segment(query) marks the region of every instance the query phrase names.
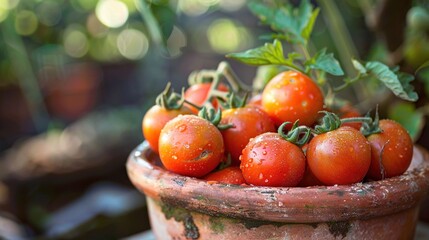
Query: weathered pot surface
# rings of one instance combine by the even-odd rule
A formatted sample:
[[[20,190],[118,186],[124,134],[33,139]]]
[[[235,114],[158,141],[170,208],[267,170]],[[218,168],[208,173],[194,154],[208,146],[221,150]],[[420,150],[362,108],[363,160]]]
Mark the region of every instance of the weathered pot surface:
[[[131,153],[127,163],[128,175],[134,186],[147,196],[149,212],[152,228],[158,239],[357,239],[413,239],[420,203],[429,190],[429,153],[420,147],[414,147],[413,161],[407,172],[400,176],[379,181],[340,186],[325,186],[284,188],[274,187],[264,187],[210,183],[203,180],[177,175],[162,168],[158,156],[149,149],[147,143],[142,143]]]

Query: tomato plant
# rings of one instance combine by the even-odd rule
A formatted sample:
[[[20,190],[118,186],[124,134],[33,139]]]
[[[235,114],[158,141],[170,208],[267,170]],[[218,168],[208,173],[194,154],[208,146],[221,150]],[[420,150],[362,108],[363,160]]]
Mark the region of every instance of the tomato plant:
[[[302,125],[310,126],[317,120],[319,111],[323,110],[324,98],[322,92],[316,83],[303,73],[295,71],[285,71],[275,76],[265,87],[262,93],[262,108],[274,121],[277,126],[287,121],[292,122],[299,120]]]
[[[224,154],[224,145],[221,133],[216,126],[207,120],[195,115],[181,115],[169,121],[161,131],[159,139],[159,156],[165,168],[173,172],[183,175],[195,177],[202,177],[215,169],[218,164],[222,161]]]
[[[290,187],[297,186],[302,179],[305,171],[306,161],[305,156],[300,147],[287,140],[291,136],[282,134],[284,123],[279,129],[278,133],[274,133],[270,132],[261,134],[250,140],[244,149],[240,158],[241,162],[240,167],[247,183],[259,186],[273,186]]]
[[[244,184],[246,183],[242,173],[239,167],[237,166],[232,166],[224,168],[218,171],[213,172],[204,177],[204,180],[210,181],[214,181],[222,183],[233,184]]]
[[[362,133],[351,127],[345,126],[315,136],[309,143],[307,151],[307,161],[310,169],[314,176],[326,185],[345,184],[350,184],[359,182],[363,180],[369,168],[371,161],[371,148],[369,143]]]
[[[371,145],[371,164],[368,172],[367,177],[373,180],[379,180],[400,175],[406,171],[411,162],[413,154],[413,142],[410,136],[404,127],[403,127],[398,123],[392,120],[384,119],[379,121],[379,127],[382,132],[370,134],[367,138]]]
[[[246,107],[243,107],[227,109],[222,112],[222,116],[221,124],[229,124],[233,126],[225,130],[221,131],[224,140],[226,152],[230,154],[233,165],[240,165],[239,157],[242,151],[251,138],[255,137],[260,134],[267,132],[275,132],[276,130],[273,122],[265,112],[257,107],[250,106]]]

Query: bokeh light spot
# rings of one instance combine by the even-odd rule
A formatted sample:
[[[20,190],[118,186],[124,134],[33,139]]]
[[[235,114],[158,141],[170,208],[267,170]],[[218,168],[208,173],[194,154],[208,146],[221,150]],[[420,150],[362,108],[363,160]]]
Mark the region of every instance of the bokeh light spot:
[[[209,27],[207,31],[207,36],[211,47],[215,52],[220,53],[226,53],[243,49],[250,45],[250,41],[251,37],[249,31],[245,28],[239,25],[233,21],[229,19],[219,19],[212,22]]]
[[[8,0],[0,0],[0,23],[7,18],[9,10]]]
[[[95,14],[90,14],[87,19],[86,24],[87,29],[91,36],[96,37],[103,37],[107,36],[109,28],[107,27],[101,23]]]
[[[246,0],[236,0],[232,1],[230,0],[220,0],[219,5],[219,7],[223,10],[230,12],[236,11],[240,9],[246,4]]]
[[[208,5],[204,4],[199,0],[180,0],[178,6],[180,10],[181,11],[187,15],[190,16],[198,16],[203,14],[208,11],[209,7]]]
[[[96,60],[106,62],[114,62],[123,59],[122,55],[120,54],[118,49],[117,46],[117,42],[118,34],[115,32],[110,32],[105,36],[107,37],[99,38],[91,38],[90,41],[90,47],[89,52],[90,56]]]
[[[71,26],[65,31],[64,36],[64,47],[67,54],[73,57],[78,58],[82,57],[87,53],[89,49],[89,45],[87,36],[85,35],[83,31],[76,27],[72,26]]]
[[[21,10],[16,14],[15,21],[15,28],[18,34],[26,36],[29,35],[33,34],[36,30],[38,26],[38,19],[35,13],[31,11],[25,10]]]
[[[141,58],[145,56],[147,52],[149,47],[149,43],[148,39],[143,32],[135,29],[124,29],[119,35],[117,39],[117,45],[118,49],[122,56],[128,59],[132,60],[136,60]]]
[[[122,26],[127,21],[129,14],[128,8],[127,8],[126,4],[120,1],[116,0],[100,0],[96,7],[96,15],[97,17],[100,21],[102,23],[108,27],[113,28],[117,28]]]
[[[39,21],[47,26],[53,26],[57,24],[60,20],[62,15],[61,9],[61,5],[59,2],[50,0],[52,1],[45,1],[41,2],[39,6],[37,7],[36,11]]]

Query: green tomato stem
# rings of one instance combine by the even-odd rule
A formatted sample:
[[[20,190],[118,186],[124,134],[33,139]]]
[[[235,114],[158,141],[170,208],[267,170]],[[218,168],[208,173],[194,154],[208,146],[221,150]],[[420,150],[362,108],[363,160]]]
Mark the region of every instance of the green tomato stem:
[[[241,91],[245,91],[249,92],[254,90],[249,86],[242,82],[236,74],[228,63],[224,61],[222,61],[218,66],[217,72],[223,74],[223,75],[230,84],[233,90],[233,91],[237,92]]]
[[[350,79],[348,78],[344,79],[344,83],[341,85],[337,87],[333,88],[333,91],[337,93],[338,92],[339,92],[348,87],[354,83],[364,78],[363,77],[361,74],[359,74],[355,77]]]
[[[344,118],[340,120],[342,125],[344,123],[358,122],[362,122],[371,123],[373,121],[371,117],[352,117],[350,118]]]

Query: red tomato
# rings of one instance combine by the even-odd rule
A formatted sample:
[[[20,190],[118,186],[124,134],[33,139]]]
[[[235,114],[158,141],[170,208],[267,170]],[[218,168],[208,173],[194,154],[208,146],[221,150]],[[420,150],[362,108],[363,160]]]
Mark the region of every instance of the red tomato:
[[[367,175],[369,179],[376,180],[397,176],[403,174],[409,166],[411,162],[413,154],[413,141],[405,128],[404,128],[398,123],[392,120],[384,119],[386,120],[380,120],[379,125],[382,131],[382,133],[373,134],[367,137],[367,138],[371,145],[371,149],[372,157],[370,169]]]
[[[239,167],[235,166],[231,166],[209,174],[203,178],[208,181],[214,181],[222,183],[231,184],[238,184],[238,185],[246,183],[242,173]]]
[[[264,111],[257,107],[248,106],[250,107],[227,109],[222,112],[222,117],[221,124],[232,124],[234,127],[221,131],[225,145],[225,149],[227,153],[230,153],[233,165],[240,165],[239,157],[242,151],[251,138],[255,137],[260,134],[267,132],[275,132],[276,130],[274,124],[268,115]]]
[[[307,163],[306,168],[303,178],[298,185],[299,187],[318,186],[324,185],[321,181],[317,179],[311,171],[308,165]],[[308,143],[304,145],[301,148],[304,153],[305,156],[308,148]]]
[[[310,78],[302,73],[294,71],[285,71],[276,76],[267,84],[262,93],[262,108],[275,122],[276,126],[280,126],[284,122],[294,122],[298,119],[301,125],[311,126],[318,118],[318,112],[323,110],[324,99],[323,94],[317,84],[313,82]]]
[[[321,181],[317,179],[311,171],[307,164],[306,169],[303,178],[298,185],[300,187],[317,186],[321,186],[326,185],[321,182]]]
[[[356,183],[362,181],[368,171],[371,161],[371,148],[369,143],[365,137],[357,130],[351,127],[345,126],[332,131],[315,136],[309,143],[307,151],[307,160],[309,168],[316,178],[326,185],[333,185],[338,184],[340,185]]]
[[[169,121],[161,131],[159,139],[159,154],[161,161],[166,169],[182,175],[194,177],[202,177],[215,169],[218,164],[222,161],[224,154],[224,145],[221,133],[212,123],[204,119],[194,115],[181,115]]]
[[[178,110],[168,110],[158,105],[154,105],[146,112],[143,118],[142,123],[142,129],[143,135],[149,144],[150,147],[154,152],[158,152],[158,145],[159,137],[161,130],[167,122],[181,114],[189,114],[193,113],[188,108],[184,107]]]
[[[346,118],[361,117],[361,115],[359,111],[357,109],[350,105],[346,105],[342,107],[341,107],[339,111],[339,117],[342,119]],[[354,128],[358,130],[360,130],[362,123],[358,122],[350,122],[348,123],[343,123],[342,126],[349,126]]]
[[[249,142],[244,149],[240,158],[241,160],[240,168],[247,183],[260,186],[267,186],[290,187],[297,186],[303,177],[306,164],[305,155],[299,147],[285,140],[277,133],[263,133],[249,141]]]
[[[184,96],[186,100],[196,105],[200,106],[204,104],[207,99],[210,88],[212,83],[208,82],[204,83],[201,83],[195,84],[186,89]],[[228,87],[227,86],[223,84],[219,84],[218,89],[217,87],[218,90],[227,92],[228,91]],[[195,113],[198,113],[198,109],[189,105],[185,104],[187,106]],[[213,107],[216,108],[218,107],[218,102],[215,98],[212,102]]]
[[[261,107],[262,105],[262,95],[260,94],[258,94],[254,96],[250,98],[250,99],[247,104],[247,105]]]

